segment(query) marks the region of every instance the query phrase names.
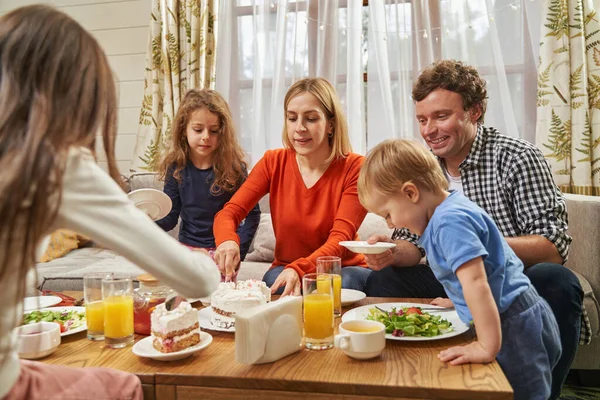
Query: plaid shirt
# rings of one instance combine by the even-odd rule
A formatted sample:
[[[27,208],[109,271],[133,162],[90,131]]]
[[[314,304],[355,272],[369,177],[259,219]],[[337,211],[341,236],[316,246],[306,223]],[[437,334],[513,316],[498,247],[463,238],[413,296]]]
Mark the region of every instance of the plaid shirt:
[[[489,213],[505,237],[516,237],[526,235],[539,235],[545,237],[555,245],[560,255],[566,261],[572,239],[567,233],[567,214],[565,198],[553,181],[551,171],[541,151],[531,144],[523,140],[501,135],[497,130],[480,125],[470,152],[459,166],[465,196],[477,204]],[[589,344],[591,340],[591,326],[585,309],[583,309],[581,324],[580,344]],[[418,236],[410,233],[406,228],[394,230],[392,240],[406,240],[418,246],[423,256],[425,251],[417,245]]]

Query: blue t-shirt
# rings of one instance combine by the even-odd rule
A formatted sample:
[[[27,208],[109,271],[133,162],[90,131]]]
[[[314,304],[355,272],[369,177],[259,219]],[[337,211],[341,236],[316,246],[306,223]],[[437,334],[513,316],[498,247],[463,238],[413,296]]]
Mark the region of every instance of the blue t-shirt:
[[[461,320],[468,324],[473,318],[466,304],[460,282],[455,274],[457,269],[467,262],[482,256],[490,288],[500,313],[504,312],[512,303],[517,296],[529,288],[531,282],[524,274],[524,265],[509,246],[492,219],[484,210],[458,192],[452,192],[436,209],[418,243],[425,249],[429,264],[436,277],[444,287],[447,294],[454,304]]]
[[[214,217],[232,197],[235,192],[222,191],[219,195],[210,194],[210,188],[214,179],[213,167],[204,170],[196,168],[190,161],[181,172],[181,183],[177,182],[172,175],[173,167],[167,175],[163,191],[171,198],[173,205],[169,215],[156,222],[164,231],[169,231],[175,227],[181,216],[181,222],[178,241],[189,246],[203,248],[216,248],[213,232]],[[250,212],[246,218],[239,226],[237,232],[240,238],[240,256],[242,260],[245,258],[258,226],[260,219],[260,211],[258,203]]]

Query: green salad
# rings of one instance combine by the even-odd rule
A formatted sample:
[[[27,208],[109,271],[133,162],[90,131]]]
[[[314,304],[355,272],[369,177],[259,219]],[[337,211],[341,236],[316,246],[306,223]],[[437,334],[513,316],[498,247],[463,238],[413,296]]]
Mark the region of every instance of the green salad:
[[[374,307],[369,309],[369,315],[365,318],[380,322],[385,325],[387,334],[391,334],[396,337],[413,336],[432,337],[453,331],[452,323],[438,315],[433,315],[423,311],[417,307],[403,307],[399,309],[393,308],[388,312]]]
[[[84,312],[70,311],[61,311],[42,310],[38,311],[33,311],[24,315],[24,324],[29,324],[42,321],[51,322],[55,322],[59,324],[61,333],[77,328],[83,325],[86,321]]]

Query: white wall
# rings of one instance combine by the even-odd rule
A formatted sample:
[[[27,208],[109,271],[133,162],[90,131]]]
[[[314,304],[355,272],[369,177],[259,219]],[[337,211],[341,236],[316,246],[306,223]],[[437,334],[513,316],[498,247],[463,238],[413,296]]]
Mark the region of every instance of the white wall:
[[[122,173],[128,173],[134,148],[143,90],[145,62],[151,5],[151,0],[0,0],[0,15],[20,6],[38,3],[52,4],[75,19],[97,39],[107,55],[117,81],[117,89],[119,98],[118,111],[118,133],[116,145],[116,159]],[[101,147],[98,147],[99,164],[105,168],[106,164]]]

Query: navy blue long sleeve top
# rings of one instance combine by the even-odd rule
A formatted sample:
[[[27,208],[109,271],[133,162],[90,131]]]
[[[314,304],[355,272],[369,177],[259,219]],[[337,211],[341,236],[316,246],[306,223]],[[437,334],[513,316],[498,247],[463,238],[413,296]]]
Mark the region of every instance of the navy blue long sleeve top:
[[[214,179],[213,167],[204,170],[198,169],[190,161],[181,172],[181,184],[176,181],[171,172],[167,174],[163,191],[172,199],[172,209],[166,217],[156,222],[163,230],[170,231],[176,226],[180,216],[181,222],[179,234],[179,241],[186,245],[201,248],[216,248],[213,232],[213,225],[215,216],[231,198],[235,192],[223,192],[216,196],[210,193],[210,188]],[[260,219],[260,210],[258,203],[250,212],[246,218],[239,226],[237,232],[240,238],[240,256],[242,260],[245,258],[258,226]]]

